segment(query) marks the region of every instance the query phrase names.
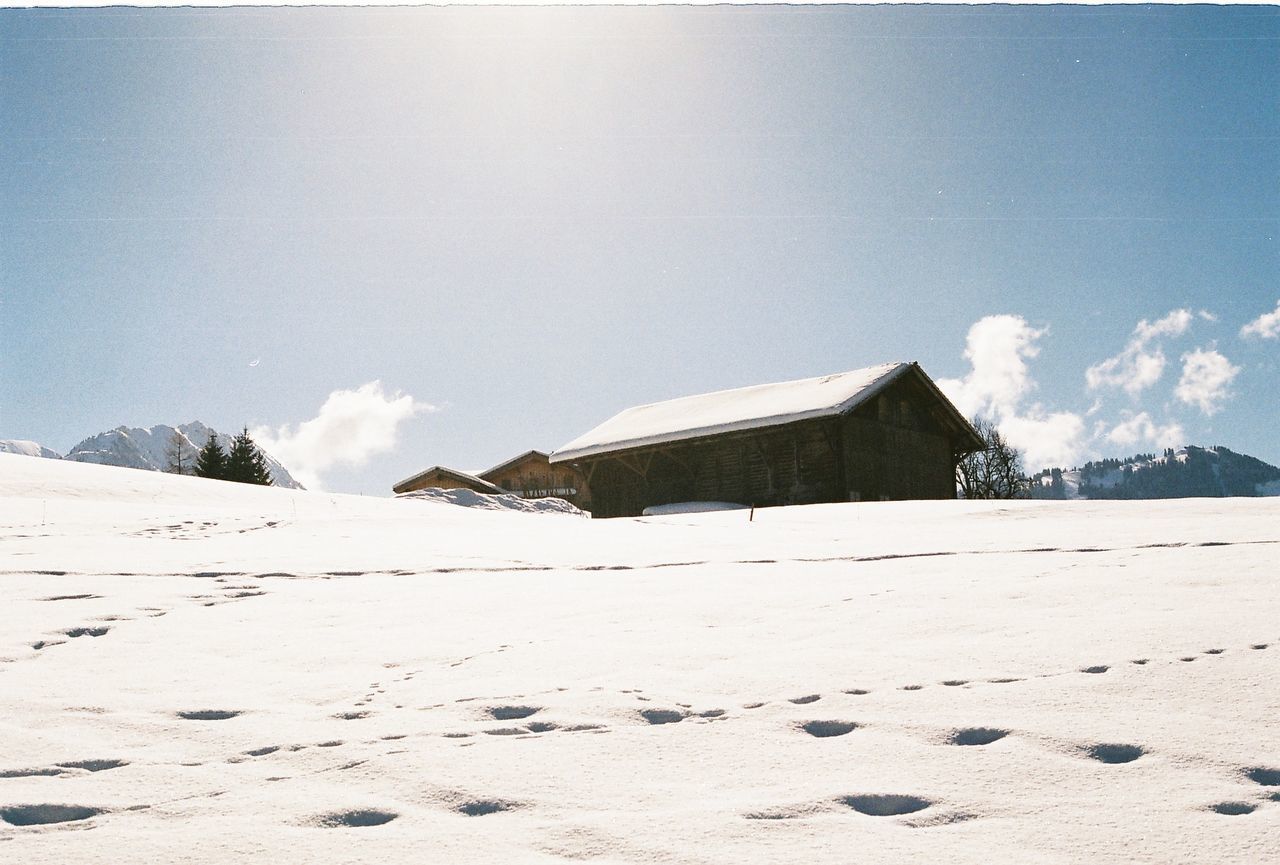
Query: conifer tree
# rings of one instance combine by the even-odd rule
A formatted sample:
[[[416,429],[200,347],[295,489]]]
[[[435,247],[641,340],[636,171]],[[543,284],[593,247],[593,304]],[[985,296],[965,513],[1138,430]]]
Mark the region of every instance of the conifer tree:
[[[238,482],[265,485],[271,485],[273,481],[263,456],[249,435],[246,427],[234,439],[226,460],[226,479]]]
[[[200,477],[216,479],[227,479],[227,455],[217,440],[216,434],[212,430],[208,441],[198,454],[195,463],[195,474]]]

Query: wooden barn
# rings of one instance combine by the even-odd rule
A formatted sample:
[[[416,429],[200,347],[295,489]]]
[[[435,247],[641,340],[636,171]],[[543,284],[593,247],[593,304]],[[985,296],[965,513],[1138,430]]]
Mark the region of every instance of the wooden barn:
[[[591,488],[594,517],[638,516],[648,506],[694,501],[716,501],[763,506],[828,502],[956,498],[955,465],[962,455],[983,448],[980,436],[915,362],[887,364],[818,378],[734,389],[629,408],[550,454],[550,465],[574,465]]]
[[[563,464],[551,466],[548,454],[537,450],[530,450],[480,473],[478,477],[511,493],[527,499],[554,497],[563,499],[580,508],[589,509],[590,503],[589,495],[579,474],[571,465]]]
[[[394,485],[392,490],[398,494],[429,488],[452,489],[468,489],[475,492],[494,495],[506,492],[492,483],[470,474],[441,466],[433,466]]]

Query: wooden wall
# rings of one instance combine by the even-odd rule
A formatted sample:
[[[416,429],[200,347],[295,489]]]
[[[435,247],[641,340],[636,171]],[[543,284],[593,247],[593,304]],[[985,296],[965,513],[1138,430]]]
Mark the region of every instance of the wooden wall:
[[[546,458],[534,455],[499,472],[486,472],[483,479],[524,498],[556,497],[564,499],[579,507],[589,507],[590,499],[582,479],[572,466],[562,464],[550,465]]]
[[[760,430],[722,434],[656,448],[646,448],[585,459],[579,464],[591,486],[594,517],[637,516],[646,506],[688,501],[720,501],[759,506],[828,502],[955,498],[954,437],[940,415],[936,399],[918,382],[906,376],[856,410],[844,417],[805,421]]]

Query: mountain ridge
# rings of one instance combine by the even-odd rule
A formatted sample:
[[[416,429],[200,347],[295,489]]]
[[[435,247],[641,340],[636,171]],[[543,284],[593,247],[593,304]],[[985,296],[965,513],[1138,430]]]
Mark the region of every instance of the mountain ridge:
[[[1120,499],[1141,500],[1190,497],[1263,496],[1280,496],[1280,469],[1252,456],[1235,452],[1223,446],[1204,447],[1188,445],[1181,448],[1168,448],[1161,454],[1143,453],[1120,459],[1111,458],[1090,462],[1072,469],[1046,469],[1031,476],[1031,497],[1038,499]]]
[[[169,467],[168,449],[175,431],[184,439],[193,467],[196,454],[208,441],[214,434],[224,449],[229,451],[233,436],[215,431],[198,420],[174,427],[160,423],[150,427],[128,427],[124,425],[85,438],[64,455],[34,442],[22,440],[0,440],[0,451],[40,457],[155,471],[167,471]],[[277,459],[262,451],[276,487],[305,489]]]

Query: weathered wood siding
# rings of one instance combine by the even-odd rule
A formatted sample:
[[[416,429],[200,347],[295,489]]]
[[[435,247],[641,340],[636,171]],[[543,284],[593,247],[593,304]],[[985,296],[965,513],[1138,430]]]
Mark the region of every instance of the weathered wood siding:
[[[761,431],[724,435],[611,457],[585,461],[591,474],[592,511],[595,516],[635,516],[651,505],[688,501],[723,501],[762,506],[842,500],[839,461],[836,451],[839,433],[837,425],[830,420],[794,424]]]
[[[953,441],[933,416],[930,407],[914,382],[902,380],[850,414],[842,423],[842,438],[847,489],[844,500],[865,501],[955,498]]]
[[[592,488],[592,512],[597,517],[637,516],[648,506],[688,501],[721,501],[760,506],[832,502],[955,498],[955,451],[960,445],[954,423],[948,426],[945,407],[913,376],[900,379],[844,417],[792,422],[791,424],[585,458],[580,464]]]
[[[481,476],[485,480],[524,498],[556,497],[564,499],[579,507],[589,507],[590,497],[582,479],[574,468],[565,464],[550,465],[546,457],[535,455],[497,472],[488,472]]]

